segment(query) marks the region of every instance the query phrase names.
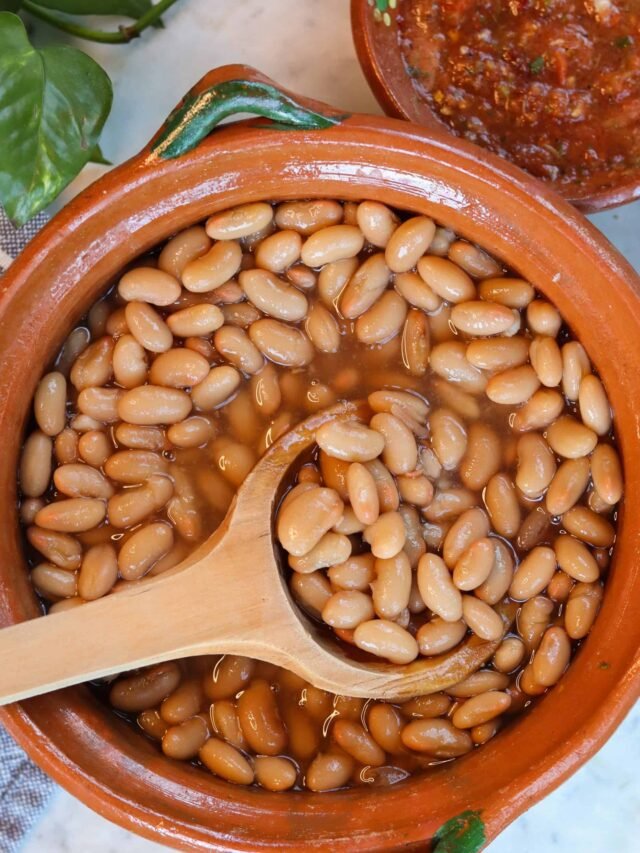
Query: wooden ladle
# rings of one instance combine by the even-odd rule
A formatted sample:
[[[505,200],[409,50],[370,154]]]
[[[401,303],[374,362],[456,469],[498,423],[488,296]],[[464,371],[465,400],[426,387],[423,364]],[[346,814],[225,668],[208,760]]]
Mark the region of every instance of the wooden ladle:
[[[79,683],[171,659],[211,653],[244,655],[288,668],[318,687],[336,694],[389,699],[397,699],[444,690],[472,673],[490,658],[500,643],[471,636],[449,654],[418,660],[406,666],[352,661],[300,611],[287,590],[274,537],[274,515],[291,470],[302,453],[312,448],[316,429],[330,418],[351,419],[364,417],[364,403],[343,403],[305,420],[273,444],[245,480],[219,529],[184,562],[159,576],[125,586],[121,591],[84,605],[0,630],[0,705]]]

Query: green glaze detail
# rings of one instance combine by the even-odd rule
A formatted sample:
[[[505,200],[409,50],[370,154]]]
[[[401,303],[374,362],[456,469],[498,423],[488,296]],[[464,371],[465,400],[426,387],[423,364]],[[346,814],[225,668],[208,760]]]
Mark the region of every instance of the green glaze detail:
[[[477,853],[482,847],[486,839],[483,822],[478,811],[468,810],[447,821],[437,831],[434,836],[435,845],[432,853]]]
[[[391,13],[397,9],[398,0],[368,0],[368,3],[372,8],[374,19],[378,22],[382,22],[386,26],[391,26]]]
[[[306,108],[298,104],[291,98],[269,84],[241,79],[222,82],[196,95],[188,95],[176,110],[169,116],[164,129],[152,147],[152,151],[163,159],[176,158],[196,147],[223,119],[236,114],[249,113],[273,120],[275,124],[269,126],[278,129],[327,129],[339,123],[345,116],[330,117]]]

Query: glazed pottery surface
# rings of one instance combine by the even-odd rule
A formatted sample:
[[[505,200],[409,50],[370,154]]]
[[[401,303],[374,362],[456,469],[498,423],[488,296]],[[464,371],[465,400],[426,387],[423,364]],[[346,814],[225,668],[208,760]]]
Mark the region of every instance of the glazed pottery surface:
[[[353,200],[367,198],[429,215],[502,259],[554,301],[600,372],[612,403],[626,478],[626,494],[619,527],[619,538],[601,613],[565,677],[536,706],[481,749],[390,788],[359,788],[321,795],[303,792],[282,794],[232,786],[192,765],[170,760],[81,686],[2,709],[2,721],[32,757],[63,786],[102,814],[132,830],[181,849],[280,850],[420,850],[445,821],[469,809],[480,813],[488,840],[580,766],[608,738],[640,691],[640,557],[640,469],[637,446],[640,422],[640,283],[631,269],[598,232],[567,203],[518,170],[444,133],[385,118],[351,116],[326,129],[278,130],[259,119],[223,127],[178,159],[162,159],[149,148],[93,185],[48,224],[3,278],[0,302],[0,430],[4,451],[0,459],[0,493],[6,510],[0,531],[0,626],[36,616],[40,611],[27,577],[16,511],[16,466],[36,381],[73,325],[108,286],[124,264],[181,229],[223,208],[254,200],[332,197]],[[208,75],[196,88],[200,92],[224,80],[265,80],[244,66],[229,66]],[[302,100],[305,105],[331,114],[330,109]],[[24,648],[24,655],[38,655],[38,648]]]

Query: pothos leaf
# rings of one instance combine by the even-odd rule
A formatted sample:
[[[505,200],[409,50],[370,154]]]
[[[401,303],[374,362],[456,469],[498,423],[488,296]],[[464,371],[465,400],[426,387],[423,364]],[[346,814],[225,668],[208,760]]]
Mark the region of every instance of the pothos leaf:
[[[33,0],[41,7],[73,15],[105,15],[124,16],[137,19],[152,7],[152,0]]]
[[[276,123],[269,127],[287,130],[298,128],[314,130],[333,127],[347,116],[327,116],[296,103],[292,98],[270,85],[262,82],[239,79],[225,81],[196,95],[188,95],[169,117],[162,132],[152,145],[152,150],[163,159],[175,158],[193,149],[203,139],[225,118],[235,114],[248,113],[271,119]]]
[[[478,811],[467,810],[446,822],[438,829],[434,836],[435,845],[432,853],[477,853],[481,848],[486,840],[483,822]]]
[[[0,200],[10,218],[18,225],[23,224],[52,201],[91,158],[111,106],[112,98],[111,82],[105,72],[87,55],[71,47],[52,47],[36,50],[29,42],[25,28],[19,17],[3,11],[0,15],[0,182]]]
[[[13,12],[17,12],[21,5],[21,0],[0,0],[0,12],[7,11]]]
[[[89,162],[92,163],[102,165],[113,165],[111,160],[110,161],[105,157],[99,144],[97,144],[94,148],[89,158]]]

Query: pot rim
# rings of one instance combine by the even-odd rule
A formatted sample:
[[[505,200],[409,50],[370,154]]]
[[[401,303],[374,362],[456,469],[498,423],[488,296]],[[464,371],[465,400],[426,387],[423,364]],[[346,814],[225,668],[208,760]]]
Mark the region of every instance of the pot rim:
[[[374,19],[372,5],[368,0],[351,0],[351,23],[353,39],[359,64],[376,99],[386,115],[416,123],[431,130],[443,132],[458,139],[444,122],[423,102],[419,108],[412,109],[412,102],[407,98],[401,97],[400,88],[393,85],[384,69],[384,50],[375,38],[376,29],[387,31],[388,27]],[[547,184],[539,181],[543,186],[549,186],[564,197],[584,214],[591,214],[613,209],[640,199],[640,171],[636,177],[620,180],[610,187],[595,189],[569,187],[565,188],[554,183]]]
[[[624,319],[640,336],[640,281],[631,268],[591,225],[565,202],[519,170],[450,137],[390,119],[356,116],[327,131],[290,130],[282,145],[277,133],[251,121],[227,126],[177,161],[157,161],[146,151],[101,178],[58,214],[40,233],[6,274],[0,304],[0,328],[21,311],[44,329],[43,307],[29,315],[24,303],[29,286],[42,288],[42,265],[77,300],[62,315],[77,319],[112,274],[100,259],[111,258],[119,241],[128,234],[127,256],[132,257],[208,211],[251,200],[302,197],[381,198],[396,206],[427,212],[437,208],[439,221],[456,225],[464,237],[483,235],[482,245],[504,258],[507,241],[523,230],[512,213],[522,217],[547,254],[532,251],[521,263],[509,262],[523,273],[536,262],[535,285],[556,295],[560,310],[575,326],[585,325],[595,309],[589,300],[596,283],[611,288],[607,307],[626,311]],[[458,813],[466,776],[478,770],[478,751],[429,774],[376,793],[376,810],[383,818],[374,831],[367,830],[353,810],[366,809],[362,789],[321,795],[256,793],[201,779],[163,758],[144,768],[148,779],[138,779],[141,764],[125,761],[121,744],[139,736],[123,734],[115,722],[104,725],[96,704],[81,687],[0,710],[5,725],[44,770],[89,806],[128,829],[183,849],[296,849],[304,837],[314,849],[331,849],[348,839],[354,850],[392,849],[399,843],[423,844],[444,821]],[[481,809],[488,841],[530,805],[570,775],[605,742],[640,693],[640,625],[632,630],[627,606],[614,613],[614,592],[620,605],[626,583],[640,591],[640,566],[617,558],[602,613],[607,615],[608,632],[601,614],[593,630],[612,659],[599,661],[594,642],[587,642],[562,682],[528,714],[481,750],[485,779],[473,805]],[[581,725],[552,733],[548,752],[536,754],[515,778],[501,772],[500,753],[515,754],[524,729],[534,741],[542,718],[567,705],[565,697],[581,677],[600,689],[600,701],[587,696],[575,713]],[[160,764],[197,800],[210,791],[222,829],[195,826],[188,818],[158,809],[158,802],[138,803],[138,792],[161,778]],[[617,363],[596,360],[618,413],[640,425],[639,354],[623,353],[603,335],[593,346],[604,353],[611,344]],[[101,750],[116,763],[133,787],[122,793],[86,767],[57,730],[53,737],[42,722],[59,705],[83,748]],[[627,463],[628,490],[617,552],[640,553],[640,534],[629,526],[640,503],[640,480]],[[0,595],[0,624],[8,624],[34,612],[24,601],[25,586]],[[27,406],[35,380],[25,381],[11,353],[0,367],[0,392],[19,380]],[[27,409],[18,398],[11,416],[0,414],[0,429],[18,428],[9,461],[15,472],[18,444]],[[587,295],[568,275],[568,259],[560,263],[558,246],[575,253],[576,270],[591,272]],[[243,820],[257,827],[277,818],[291,835],[265,838],[247,835]],[[64,259],[78,259],[77,246],[83,246],[85,267],[95,260],[90,290],[78,296],[89,273],[77,263],[67,272]],[[630,427],[619,434],[625,463],[631,457],[635,437]],[[437,817],[420,815],[427,793],[441,806]],[[328,834],[322,837],[304,834],[320,813]],[[97,225],[108,225],[112,225],[92,244],[81,241]],[[34,341],[33,360],[38,363],[38,348],[52,352],[52,341]],[[77,717],[80,708],[95,728],[92,739]],[[610,650],[611,634],[626,627],[616,650]],[[400,827],[389,823],[400,809],[406,814]],[[238,823],[235,836],[229,833],[228,811]],[[504,232],[494,226],[501,219],[512,223]],[[348,809],[337,826],[332,815]],[[559,283],[553,273],[555,261],[562,273]],[[248,163],[234,174],[232,163]],[[502,192],[497,212],[496,187]],[[12,323],[19,341],[21,326]],[[506,252],[512,259],[518,243]]]

